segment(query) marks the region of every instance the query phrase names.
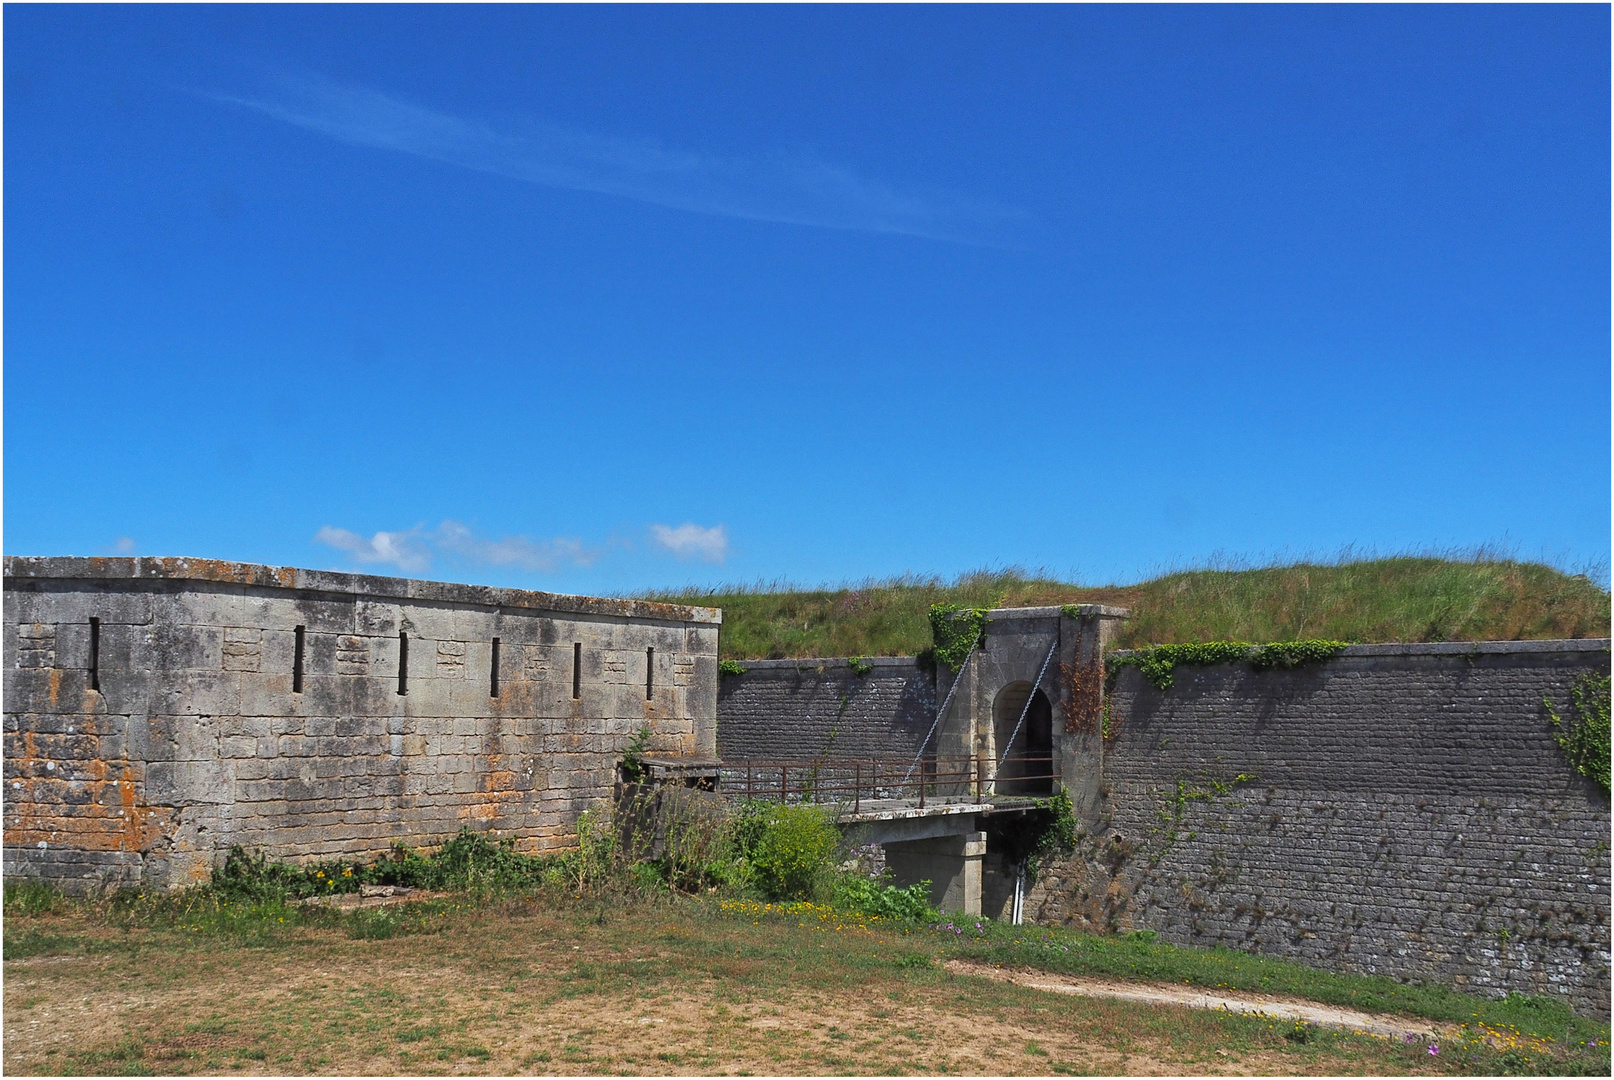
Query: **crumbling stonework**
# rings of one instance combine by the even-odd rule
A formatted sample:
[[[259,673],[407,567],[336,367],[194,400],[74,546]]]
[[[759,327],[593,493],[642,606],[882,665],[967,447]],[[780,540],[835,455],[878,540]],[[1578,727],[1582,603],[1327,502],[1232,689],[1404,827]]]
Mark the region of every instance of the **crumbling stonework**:
[[[170,887],[203,878],[230,845],[242,844],[280,858],[372,855],[400,840],[430,845],[468,826],[515,838],[524,851],[552,850],[575,842],[575,817],[611,794],[619,754],[636,730],[649,723],[659,753],[710,755],[715,752],[718,622],[716,610],[187,559],[6,558],[4,562],[4,833],[6,872],[50,878],[70,887],[138,883]],[[492,681],[495,639],[500,680]]]

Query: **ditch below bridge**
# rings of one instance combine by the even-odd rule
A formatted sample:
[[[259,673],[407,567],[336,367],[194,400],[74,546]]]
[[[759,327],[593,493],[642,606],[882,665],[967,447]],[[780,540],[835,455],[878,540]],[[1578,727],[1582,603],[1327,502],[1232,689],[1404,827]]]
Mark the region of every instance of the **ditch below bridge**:
[[[853,848],[879,847],[894,884],[903,887],[929,882],[931,903],[942,910],[963,915],[1001,914],[1019,923],[1025,894],[1025,841],[1034,818],[1041,816],[1039,800],[1052,792],[1054,759],[1047,754],[1010,757],[995,763],[983,755],[952,759],[932,757],[906,761],[878,758],[701,760],[653,756],[640,761],[653,785],[672,784],[713,790],[726,797],[823,806]]]

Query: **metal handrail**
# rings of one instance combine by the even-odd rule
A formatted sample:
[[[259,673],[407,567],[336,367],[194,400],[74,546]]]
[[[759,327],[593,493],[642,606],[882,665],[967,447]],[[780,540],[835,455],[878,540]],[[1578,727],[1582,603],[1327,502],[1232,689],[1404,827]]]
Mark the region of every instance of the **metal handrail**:
[[[929,758],[917,778],[904,771],[905,759],[885,759],[856,757],[748,759],[724,764],[725,781],[739,782],[743,775],[743,791],[746,797],[781,801],[851,802],[855,814],[866,800],[917,798],[920,809],[925,807],[929,797],[951,798],[960,796],[982,799],[992,794],[1014,795],[997,791],[998,784],[1049,784],[1060,779],[1052,754],[1007,756],[994,768],[986,755]],[[733,794],[741,790],[738,783],[722,785]],[[1005,775],[1009,763],[1016,763],[1015,775]]]

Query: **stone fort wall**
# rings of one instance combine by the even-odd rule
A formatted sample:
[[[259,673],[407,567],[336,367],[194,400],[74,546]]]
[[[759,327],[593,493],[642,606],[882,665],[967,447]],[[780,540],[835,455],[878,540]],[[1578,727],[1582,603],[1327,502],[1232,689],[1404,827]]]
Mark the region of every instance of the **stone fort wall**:
[[[1228,946],[1336,969],[1450,983],[1481,993],[1549,993],[1606,1018],[1609,1006],[1610,812],[1603,791],[1571,770],[1553,739],[1542,698],[1564,715],[1578,674],[1609,671],[1609,641],[1352,646],[1336,660],[1295,670],[1258,672],[1245,665],[1176,668],[1174,687],[1158,692],[1133,669],[1122,669],[1111,694],[1112,738],[1103,746],[1101,817],[1075,857],[1046,864],[1027,902],[1028,919],[1104,931],[1146,929],[1179,944]],[[929,722],[915,707],[899,715],[898,702],[935,704],[910,660],[888,661],[859,681],[844,661],[774,661],[743,676],[725,676],[719,702],[719,744],[726,752],[808,757],[822,753],[834,715],[836,746],[870,756],[913,755]]]
[[[1609,1015],[1610,813],[1606,794],[1570,768],[1553,738],[1543,698],[1565,715],[1576,675],[1610,671],[1607,640],[1354,646],[1332,661],[1295,670],[1258,672],[1244,664],[1176,668],[1173,687],[1157,691],[1134,669],[1122,669],[1110,698],[1112,738],[1103,752],[1108,824],[1076,857],[1048,867],[1029,901],[1037,920],[1103,929],[1150,929],[1173,943],[1239,948],[1335,969],[1449,983],[1488,995],[1510,991],[1564,995],[1580,1010]]]
[[[870,669],[860,676],[847,659],[747,661],[745,675],[723,675],[718,694],[718,751],[727,763],[738,765],[748,758],[767,759],[840,757],[913,759],[933,722],[937,705],[933,671],[922,669],[913,658],[870,658],[861,662]]]
[[[641,725],[650,724],[656,752],[709,755],[715,751],[718,611],[707,609],[185,559],[12,558],[4,560],[4,835],[6,872],[46,877],[78,889],[103,884],[177,885],[204,878],[229,846],[239,844],[282,858],[374,855],[399,840],[430,845],[468,826],[515,838],[524,851],[574,845],[576,815],[610,795],[621,750]]]

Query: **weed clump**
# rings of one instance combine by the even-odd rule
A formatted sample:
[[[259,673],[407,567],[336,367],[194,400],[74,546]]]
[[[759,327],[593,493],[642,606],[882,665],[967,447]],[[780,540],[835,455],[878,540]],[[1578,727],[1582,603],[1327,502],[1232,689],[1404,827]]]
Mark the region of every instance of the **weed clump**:
[[[214,895],[237,902],[268,902],[355,893],[367,884],[436,890],[479,891],[514,891],[563,880],[567,867],[563,858],[525,854],[516,850],[512,839],[497,839],[469,830],[463,830],[432,854],[424,854],[400,844],[390,853],[368,862],[337,859],[297,865],[270,861],[265,855],[233,846],[207,886]]]
[[[25,917],[50,914],[67,907],[70,901],[58,887],[51,883],[34,879],[13,879],[4,881],[3,890],[4,915]]]
[[[826,814],[816,806],[801,804],[753,804],[742,809],[736,832],[744,835],[747,843],[739,849],[753,869],[757,883],[770,899],[809,899],[821,892],[834,865],[834,857],[841,843],[839,832]]]

